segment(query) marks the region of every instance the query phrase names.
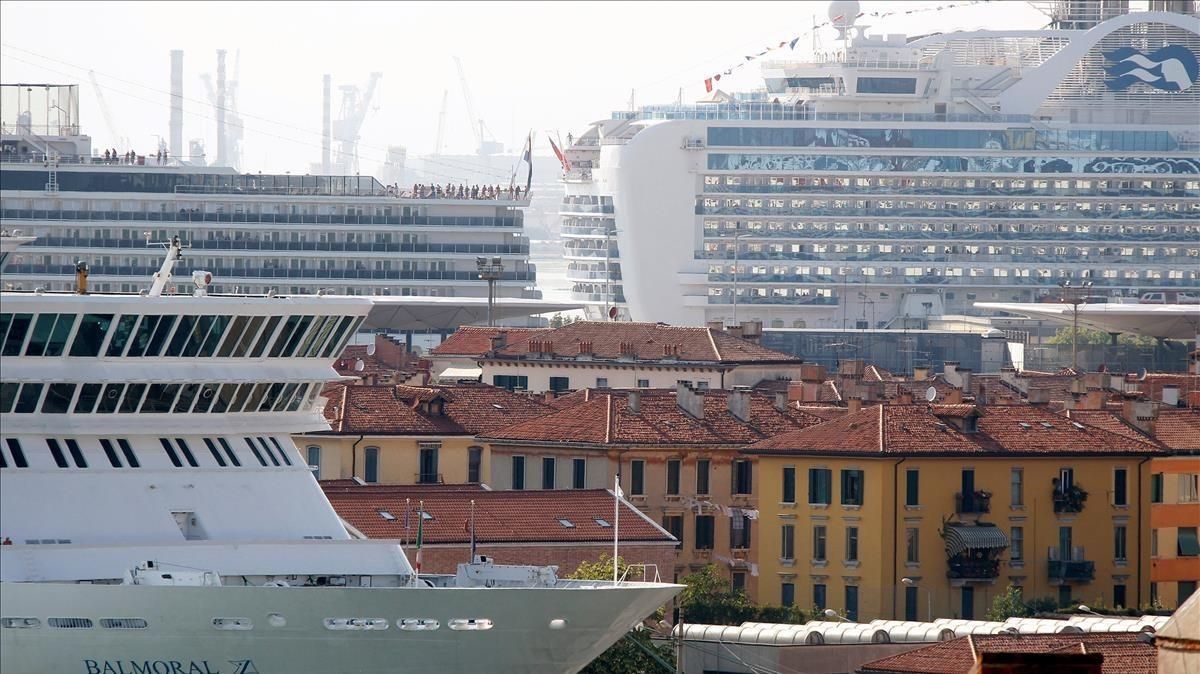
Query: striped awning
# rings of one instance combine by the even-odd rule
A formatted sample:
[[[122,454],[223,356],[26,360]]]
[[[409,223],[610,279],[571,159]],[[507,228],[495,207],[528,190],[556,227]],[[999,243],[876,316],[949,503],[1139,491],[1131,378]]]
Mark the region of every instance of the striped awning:
[[[964,525],[947,523],[944,529],[947,555],[953,557],[971,549],[1003,549],[1009,547],[1009,541],[1003,530],[992,524]]]

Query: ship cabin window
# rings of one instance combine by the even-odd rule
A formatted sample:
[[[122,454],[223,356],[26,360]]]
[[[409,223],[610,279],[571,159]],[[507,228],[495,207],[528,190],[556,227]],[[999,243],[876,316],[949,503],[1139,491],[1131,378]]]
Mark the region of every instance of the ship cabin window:
[[[64,414],[69,410],[71,401],[74,395],[76,384],[70,383],[53,383],[48,386],[47,393],[43,402],[41,409],[43,413],[52,414]]]
[[[51,438],[47,438],[46,443],[49,449],[57,467],[62,468],[67,468],[68,464],[59,442],[55,439]]]
[[[224,438],[218,438],[217,441],[225,453],[232,465],[236,467],[241,467],[241,463],[239,458],[230,445]]]
[[[208,438],[204,438],[203,440],[207,448],[219,467],[226,467],[227,463],[225,458],[221,453],[212,439]]]
[[[73,327],[76,318],[76,314],[39,314],[36,320],[24,353],[27,356],[61,356]]]
[[[278,440],[274,437],[269,437],[270,442],[274,445],[285,465],[289,466],[293,465],[288,453]]]
[[[174,447],[168,439],[164,438],[159,438],[160,443],[168,457],[174,467],[180,468],[183,466],[179,456]]]
[[[128,414],[137,412],[145,392],[148,387],[146,384],[139,383],[127,384],[124,396],[119,409],[119,413]]]
[[[135,327],[139,319],[139,315],[122,315],[118,321],[112,331],[112,335],[106,352],[106,356],[111,357],[118,357],[122,355],[129,342],[130,337],[134,332]]]
[[[7,413],[11,412],[17,397],[17,393],[21,384],[14,382],[4,382],[0,384],[0,413]]]
[[[100,618],[100,627],[107,629],[144,629],[148,627],[148,622],[142,618]]]
[[[74,413],[92,413],[99,399],[103,385],[98,383],[84,383],[79,388],[79,393],[74,408]]]
[[[27,468],[28,464],[27,459],[19,440],[15,438],[7,438],[6,443],[9,449],[12,459],[13,466],[17,468]]]
[[[112,322],[113,314],[84,314],[69,352],[71,357],[94,357],[99,355],[102,344]]]
[[[140,463],[138,458],[127,440],[123,439],[118,439],[117,441],[122,453],[124,456],[129,467],[136,468],[140,468]]]
[[[63,629],[89,629],[93,627],[93,622],[90,618],[74,617],[61,618],[55,617],[47,618],[47,623],[49,627]]]
[[[262,449],[273,465],[277,467],[281,465],[279,460],[263,438],[257,436],[257,440]]]
[[[260,465],[264,467],[268,465],[261,452],[250,437],[243,437],[244,441],[260,464]]]
[[[26,313],[18,314],[7,314],[0,314],[0,337],[3,337],[2,346],[0,350],[0,355],[9,356],[20,355],[22,347],[28,334],[33,318],[33,314]]]

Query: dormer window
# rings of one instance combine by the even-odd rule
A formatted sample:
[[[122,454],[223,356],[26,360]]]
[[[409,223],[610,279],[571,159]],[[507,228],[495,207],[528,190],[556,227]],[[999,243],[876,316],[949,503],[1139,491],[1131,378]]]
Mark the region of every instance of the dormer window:
[[[978,417],[971,415],[968,416],[964,417],[963,421],[962,432],[967,433],[978,433]]]

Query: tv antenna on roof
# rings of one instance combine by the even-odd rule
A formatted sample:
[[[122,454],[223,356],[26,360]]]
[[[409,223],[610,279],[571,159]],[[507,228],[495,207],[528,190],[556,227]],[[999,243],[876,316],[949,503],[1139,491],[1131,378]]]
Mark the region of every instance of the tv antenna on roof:
[[[935,401],[937,397],[937,390],[933,385],[927,388],[925,394],[925,398],[927,402],[931,403]]]

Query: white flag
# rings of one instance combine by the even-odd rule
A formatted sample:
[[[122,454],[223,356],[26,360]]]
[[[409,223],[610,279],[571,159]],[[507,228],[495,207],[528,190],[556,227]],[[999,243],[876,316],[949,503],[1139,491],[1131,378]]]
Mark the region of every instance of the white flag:
[[[614,491],[615,495],[619,498],[624,498],[624,494],[621,488],[620,483],[620,478],[618,474],[614,480]]]

